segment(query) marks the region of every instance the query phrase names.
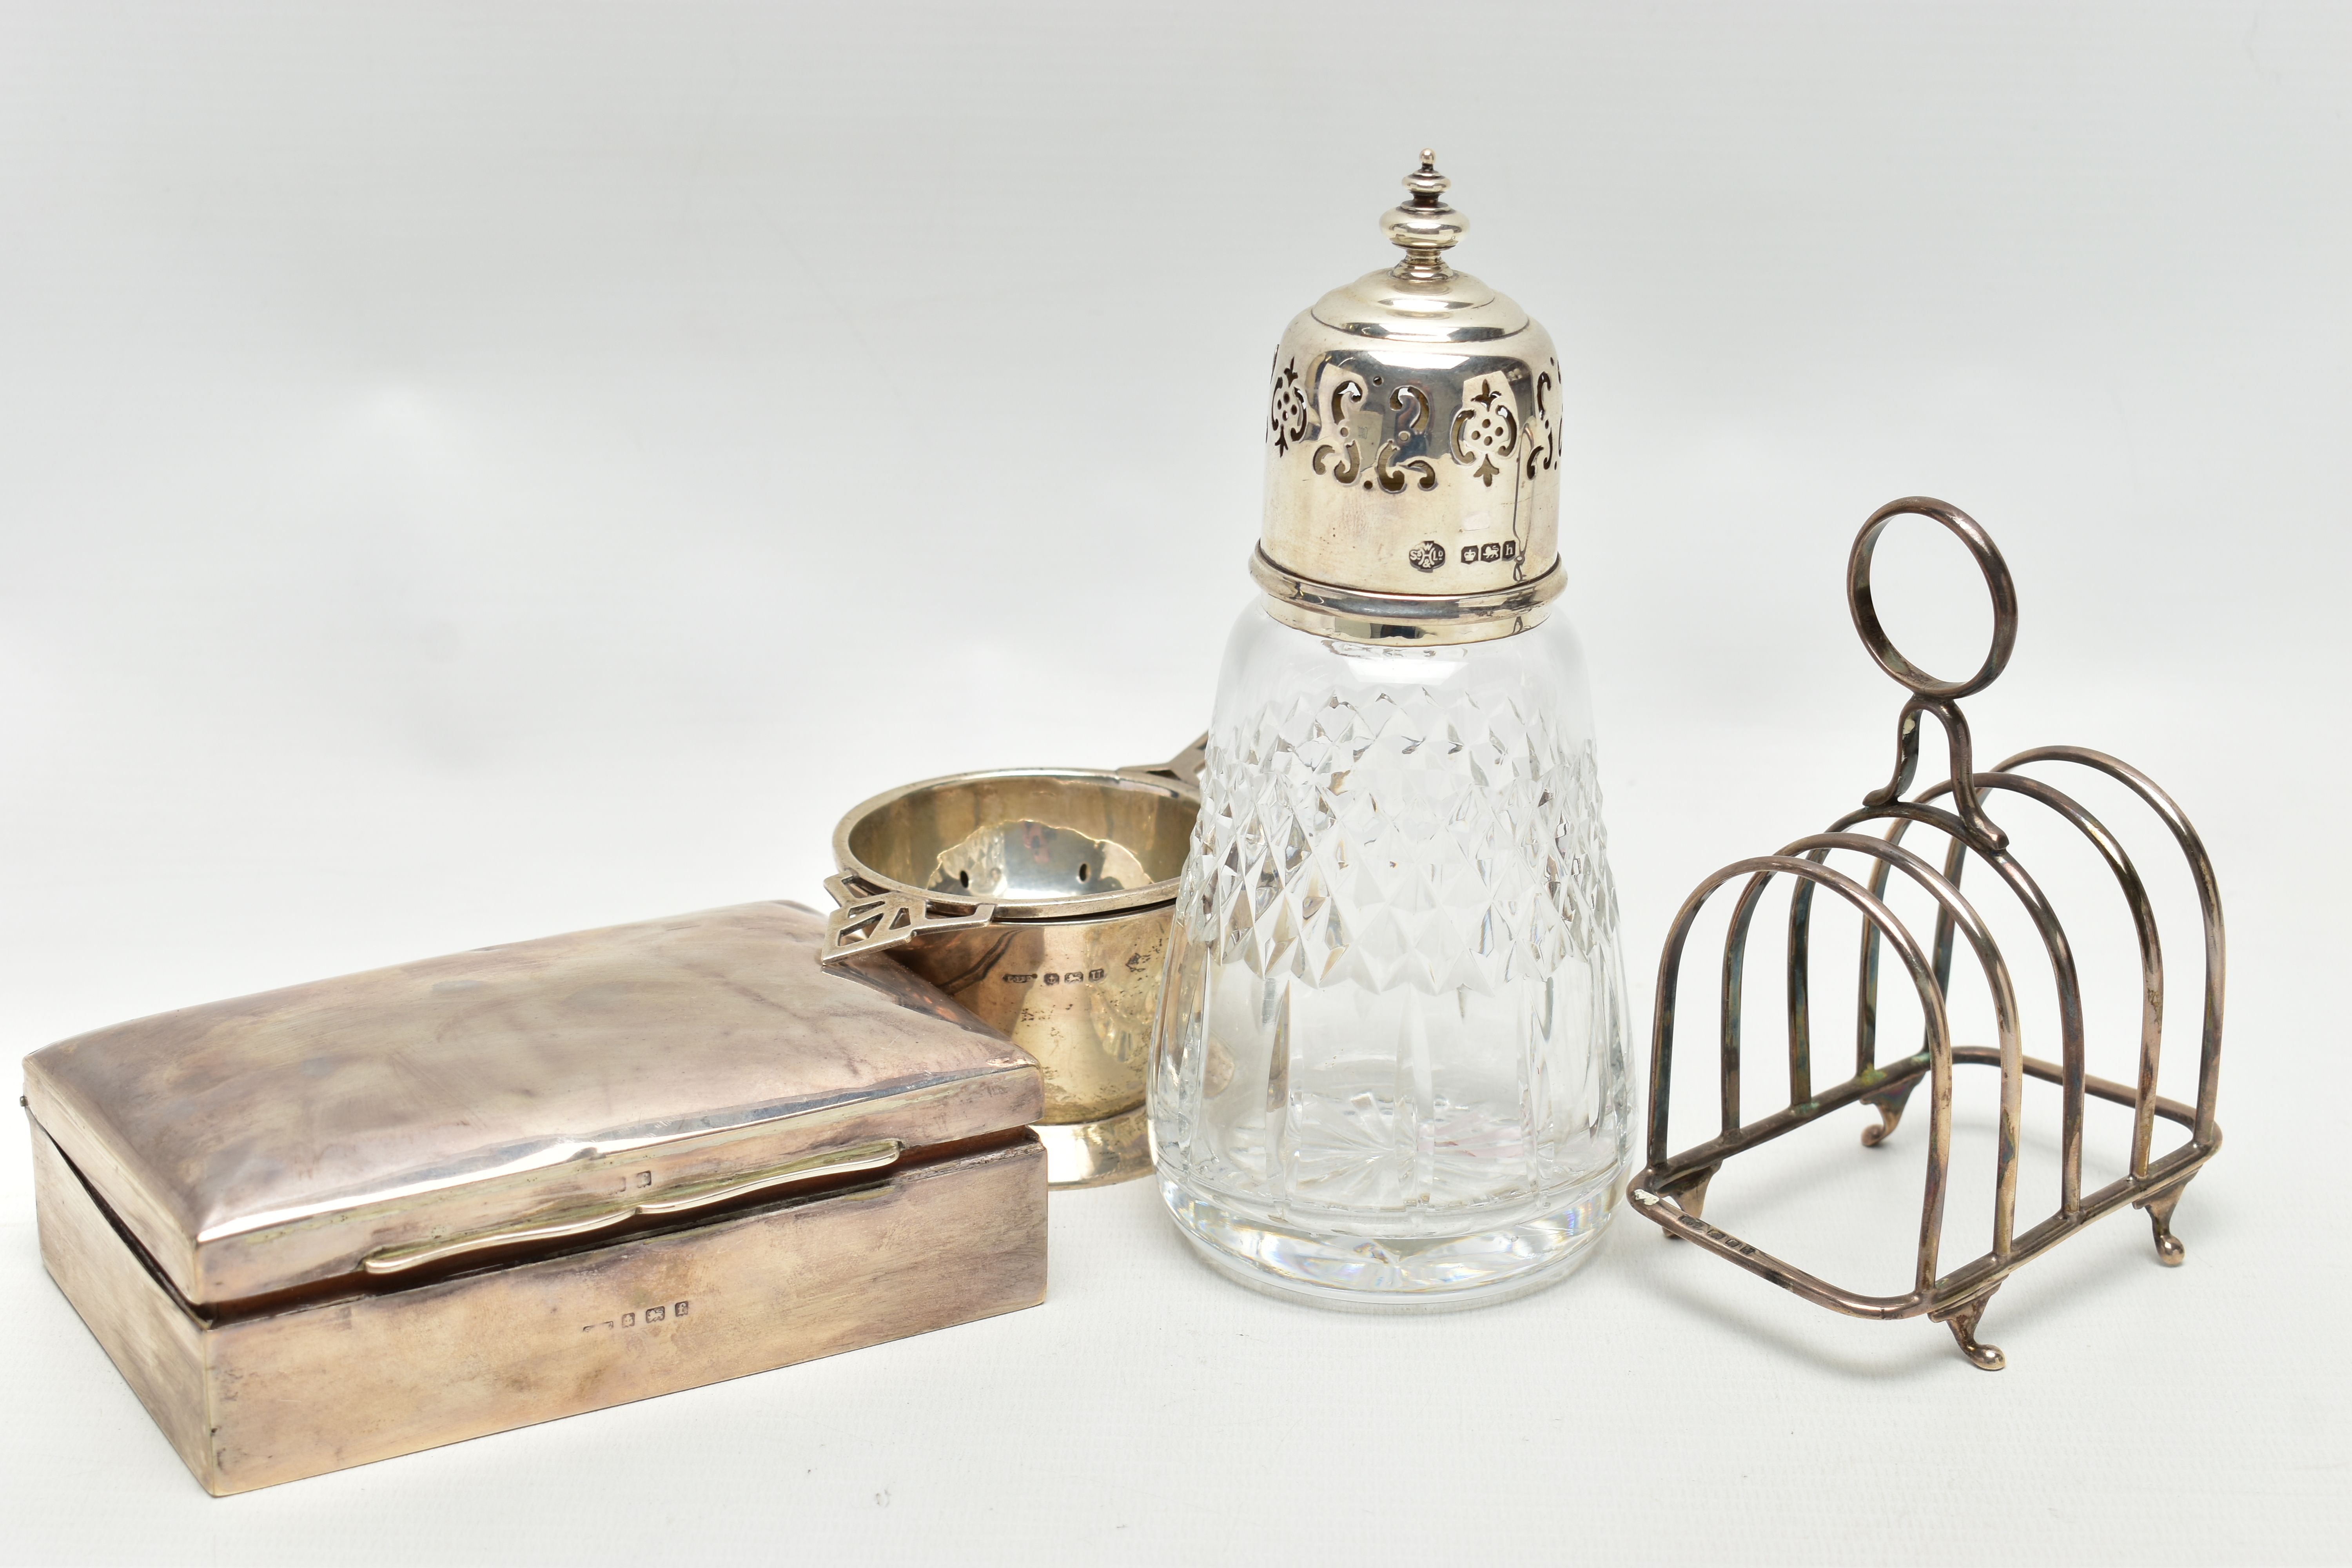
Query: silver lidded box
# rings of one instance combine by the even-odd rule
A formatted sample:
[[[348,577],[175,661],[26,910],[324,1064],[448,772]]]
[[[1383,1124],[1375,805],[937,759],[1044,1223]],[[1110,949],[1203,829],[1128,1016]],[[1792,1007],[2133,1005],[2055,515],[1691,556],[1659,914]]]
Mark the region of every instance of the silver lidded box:
[[[215,1494],[236,1492],[840,1352],[1038,1303],[1045,1284],[1045,1163],[1033,1133],[1044,1100],[1034,1061],[922,981],[882,959],[820,966],[824,921],[801,906],[771,901],[479,950],[142,1019],[50,1046],[25,1061],[43,1256],[51,1273],[197,1479]]]

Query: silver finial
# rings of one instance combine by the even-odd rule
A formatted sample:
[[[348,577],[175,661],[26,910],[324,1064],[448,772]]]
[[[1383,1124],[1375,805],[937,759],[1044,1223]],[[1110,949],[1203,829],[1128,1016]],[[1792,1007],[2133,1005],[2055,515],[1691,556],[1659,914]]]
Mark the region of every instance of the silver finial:
[[[1406,257],[1391,271],[1399,279],[1427,282],[1442,281],[1455,276],[1442,255],[1467,233],[1467,219],[1441,198],[1451,181],[1436,170],[1433,151],[1423,149],[1418,168],[1405,175],[1402,183],[1411,194],[1406,203],[1385,213],[1381,220],[1382,229],[1391,241],[1406,250]]]

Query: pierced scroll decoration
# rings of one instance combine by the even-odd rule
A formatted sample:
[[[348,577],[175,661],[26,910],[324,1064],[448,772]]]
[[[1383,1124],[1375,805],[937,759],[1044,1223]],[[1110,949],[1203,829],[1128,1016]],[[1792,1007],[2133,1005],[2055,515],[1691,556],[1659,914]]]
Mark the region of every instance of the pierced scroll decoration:
[[[1277,363],[1271,390],[1268,437],[1279,453],[1286,454],[1293,446],[1303,440],[1308,430],[1310,412],[1308,399],[1300,379],[1294,356],[1287,364]]]
[[[861,953],[893,948],[922,933],[988,924],[995,916],[994,903],[931,896],[919,896],[885,889],[845,872],[826,877],[824,885],[838,905],[829,917],[821,963],[837,963]]]
[[[1465,400],[1451,424],[1448,439],[1454,459],[1488,488],[1509,468],[1496,459],[1507,458],[1517,449],[1522,429],[1507,378],[1499,376],[1482,377],[1475,390],[1465,389]]]

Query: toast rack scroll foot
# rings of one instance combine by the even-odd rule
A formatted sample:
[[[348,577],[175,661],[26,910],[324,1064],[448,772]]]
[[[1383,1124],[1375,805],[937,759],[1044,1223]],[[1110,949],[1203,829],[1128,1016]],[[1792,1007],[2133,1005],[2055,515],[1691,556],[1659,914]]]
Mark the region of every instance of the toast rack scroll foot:
[[[1865,1147],[1875,1147],[1881,1144],[1894,1132],[1900,1121],[1910,1096],[1919,1080],[1915,1077],[1888,1090],[1863,1097],[1862,1103],[1876,1110],[1881,1119],[1877,1125],[1864,1129],[1860,1140]]]
[[[2186,1186],[2186,1183],[2137,1205],[2147,1212],[2150,1220],[2158,1262],[2167,1267],[2179,1267],[2185,1259],[2185,1248],[2171,1229],[2172,1216]]]
[[[1720,1168],[1718,1164],[1706,1166],[1663,1187],[1663,1195],[1670,1199],[1685,1214],[1694,1219],[1700,1218],[1709,1183]],[[1664,1234],[1668,1240],[1684,1240],[1678,1233],[1669,1229]]]
[[[1935,1321],[1945,1322],[1951,1331],[1958,1347],[1973,1365],[1989,1373],[2005,1368],[2005,1356],[1999,1347],[1979,1342],[1975,1336],[1986,1307],[1994,1292],[1988,1291],[1963,1305],[1947,1311],[1932,1314]]]

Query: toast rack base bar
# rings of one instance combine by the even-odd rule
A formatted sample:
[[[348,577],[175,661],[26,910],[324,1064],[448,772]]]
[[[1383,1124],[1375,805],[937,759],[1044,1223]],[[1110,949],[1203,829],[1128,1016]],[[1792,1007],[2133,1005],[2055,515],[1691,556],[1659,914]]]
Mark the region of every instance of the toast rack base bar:
[[[1744,1135],[1697,1147],[1663,1166],[1643,1170],[1633,1176],[1629,1195],[1639,1211],[1675,1237],[1688,1240],[1814,1303],[1850,1315],[1875,1320],[1925,1316],[1942,1321],[1971,1302],[1982,1304],[2011,1272],[2085,1226],[2127,1205],[2148,1211],[2160,1262],[2178,1267],[2186,1251],[2170,1232],[2171,1212],[2187,1183],[2220,1148],[2220,1142],[2184,1145],[2154,1163],[2145,1177],[2123,1177],[2085,1197],[2077,1216],[2054,1215],[2019,1237],[2006,1259],[1985,1255],[1936,1281],[1933,1289],[1894,1297],[1866,1296],[1843,1289],[1738,1238],[1700,1217],[1706,1185],[1725,1160],[1846,1107],[1882,1096],[1906,1099],[1928,1070],[1926,1060],[1915,1058],[1896,1071],[1871,1079],[1853,1079],[1808,1103],[1742,1129]],[[2084,1086],[2092,1097],[2126,1106],[2137,1103],[2130,1087],[2087,1075]],[[1958,1047],[1953,1054],[1954,1065],[2000,1067],[2000,1052],[1983,1047]],[[2194,1109],[2160,1098],[2155,1109],[2162,1119],[2194,1129]],[[2031,1057],[2022,1063],[2028,1077],[2063,1086],[2063,1068]],[[1885,1136],[1885,1124],[1866,1130],[1865,1141],[1874,1145]]]
[[[1899,717],[1894,777],[1825,833],[1718,870],[1696,888],[1678,913],[1662,953],[1653,1030],[1647,1165],[1631,1183],[1633,1207],[1664,1230],[1827,1309],[1866,1319],[1927,1318],[1946,1324],[1972,1365],[2000,1371],[2004,1353],[1976,1337],[1988,1301],[2011,1272],[2104,1215],[2127,1205],[2148,1213],[2159,1263],[2177,1267],[2186,1255],[2170,1225],[2183,1190],[2221,1145],[2215,1116],[2225,980],[2225,937],[2217,879],[2199,836],[2173,800],[2137,769],[2087,748],[2052,745],[2018,753],[1987,773],[1973,771],[1969,730],[1956,700],[1989,686],[2006,664],[2018,627],[2015,591],[1998,549],[1973,519],[1940,501],[1915,496],[1887,504],[1866,521],[1848,559],[1847,590],[1855,625],[1874,661],[1913,693]],[[1914,1289],[1895,1297],[1851,1292],[1759,1249],[1701,1218],[1709,1185],[1729,1159],[1854,1103],[1880,1115],[1861,1142],[1876,1147],[1895,1132],[1909,1098],[1924,1083],[1929,1087],[1927,1163]],[[2006,792],[2042,805],[2078,830],[2104,858],[2131,910],[2141,963],[2142,1029],[2137,1084],[2120,1084],[2085,1072],[2083,1011],[2071,946],[2054,912],[1982,805],[1985,795]],[[2160,934],[2144,885],[2120,843],[2081,805],[2037,777],[2012,771],[2035,763],[2076,763],[2123,784],[2162,820],[2188,862],[2200,904],[2204,989],[2197,1103],[2192,1107],[2157,1094],[2165,994]],[[1903,515],[1925,516],[1954,532],[1975,556],[1995,602],[1994,644],[1980,669],[1964,681],[1940,682],[1902,658],[1878,624],[1869,588],[1872,550],[1886,524]],[[1670,1156],[1669,1124],[1676,997],[1685,948],[1697,914],[1717,890],[1744,878],[1723,951],[1719,1077],[1722,1130],[1717,1137]],[[1750,926],[1766,885],[1780,875],[1794,879],[1787,938],[1789,1105],[1749,1122],[1741,1106],[1742,987]],[[2002,1076],[1992,1238],[1988,1252],[1947,1274],[1937,1268],[1951,1143],[1951,1074],[1955,1066],[1994,1067]],[[1811,1088],[1810,905],[1817,889],[1850,903],[1863,918],[1855,1076],[1816,1096]],[[2023,905],[2041,934],[2059,995],[2060,1061],[2024,1056],[2016,996],[2005,959],[1958,884],[1970,858],[1988,866]],[[2014,1219],[2023,1084],[2030,1077],[2062,1089],[2061,1197],[2058,1211],[2020,1234]],[[1890,1065],[1875,1061],[1880,949],[1892,949],[1916,989],[1927,1026],[1924,1049]],[[2081,1190],[2084,1107],[2093,1098],[2134,1110],[2130,1173],[2086,1195]],[[1955,1046],[1946,1010],[1957,937],[1964,937],[1985,975],[2000,1038],[1998,1047]],[[1899,870],[1938,905],[1932,943],[1923,945],[1883,901],[1891,873]],[[1924,717],[1938,721],[1951,752],[1950,777],[1908,799]],[[1914,823],[1943,832],[1949,846],[1940,870],[1900,842]],[[2153,1123],[2160,1118],[2189,1130],[2189,1142],[2160,1156],[2152,1155]],[[1840,850],[1872,860],[1867,886],[1827,864]],[[1886,823],[1883,837],[1851,832],[1864,823]]]

